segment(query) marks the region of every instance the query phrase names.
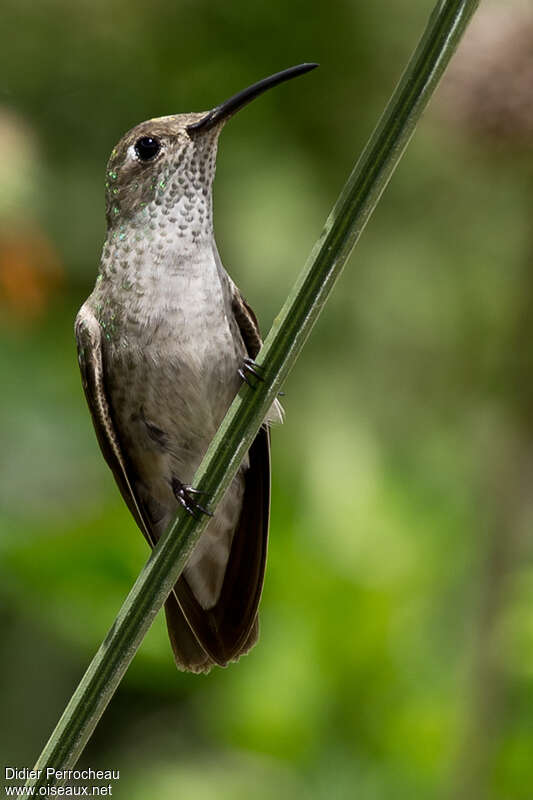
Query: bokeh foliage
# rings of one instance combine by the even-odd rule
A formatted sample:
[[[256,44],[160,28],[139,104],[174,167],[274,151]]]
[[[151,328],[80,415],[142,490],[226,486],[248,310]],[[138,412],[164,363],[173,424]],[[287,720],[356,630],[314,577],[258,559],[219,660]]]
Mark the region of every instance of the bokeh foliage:
[[[287,423],[274,432],[272,531],[260,645],[238,665],[202,678],[175,673],[162,619],[151,631],[82,759],[87,766],[122,769],[116,797],[295,798],[529,797],[533,675],[533,566],[531,536],[531,380],[529,366],[531,158],[525,147],[499,146],[461,124],[449,112],[453,92],[427,115],[286,387]],[[108,152],[125,129],[150,116],[207,108],[263,75],[305,59],[321,61],[321,69],[265,96],[229,124],[222,137],[215,191],[215,222],[222,259],[268,329],[424,25],[430,6],[424,1],[295,3],[85,2],[6,0],[3,12],[5,66],[0,84],[0,303],[2,392],[0,396],[0,588],[3,647],[0,670],[2,717],[0,748],[6,764],[30,766],[148,554],[97,449],[80,386],[72,335],[73,316],[93,284],[103,233],[103,173]]]

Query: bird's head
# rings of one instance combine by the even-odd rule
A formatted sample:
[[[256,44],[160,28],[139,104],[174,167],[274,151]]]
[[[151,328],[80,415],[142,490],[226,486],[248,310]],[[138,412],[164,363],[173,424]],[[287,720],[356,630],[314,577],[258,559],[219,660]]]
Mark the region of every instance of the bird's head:
[[[301,64],[273,75],[245,89],[208,112],[181,114],[152,119],[138,125],[125,134],[112,151],[107,167],[106,180],[106,212],[108,227],[117,235],[129,224],[137,228],[164,229],[168,222],[193,239],[200,237],[211,224],[211,188],[214,175],[218,137],[226,121],[257,96],[276,85],[313,69],[317,64]]]

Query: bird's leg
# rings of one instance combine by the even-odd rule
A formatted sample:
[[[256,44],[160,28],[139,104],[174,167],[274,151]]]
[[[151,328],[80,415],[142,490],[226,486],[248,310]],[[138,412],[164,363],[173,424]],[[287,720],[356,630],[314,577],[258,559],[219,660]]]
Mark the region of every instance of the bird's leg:
[[[255,388],[253,383],[249,380],[248,374],[250,374],[260,381],[264,381],[263,372],[264,368],[256,363],[253,359],[246,357],[243,360],[243,367],[238,369],[238,373],[242,380],[248,384],[251,388]],[[281,391],[277,393],[279,397],[285,396],[285,392]]]
[[[200,511],[208,516],[212,517],[213,513],[208,510],[195,500],[194,495],[206,495],[207,493],[196,489],[191,486],[184,484],[176,478],[173,478],[172,483],[172,488],[175,496],[178,501],[187,512],[193,516],[196,516],[196,512]]]
[[[242,380],[248,384],[252,388],[254,388],[254,384],[250,380],[249,375],[253,375],[258,381],[264,381],[263,368],[252,359],[246,356],[243,360],[243,366],[238,369],[238,373]]]

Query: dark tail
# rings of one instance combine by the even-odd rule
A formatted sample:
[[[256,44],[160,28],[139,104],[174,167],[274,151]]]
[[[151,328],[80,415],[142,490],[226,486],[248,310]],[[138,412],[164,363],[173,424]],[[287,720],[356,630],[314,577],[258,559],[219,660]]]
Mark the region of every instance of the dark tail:
[[[215,663],[203,649],[194,635],[185,618],[174,595],[170,595],[165,604],[165,610],[168,633],[177,668],[182,671],[189,671],[195,673],[208,673]],[[258,639],[259,631],[258,619],[256,618],[246,642],[234,660],[245,654],[254,646]]]

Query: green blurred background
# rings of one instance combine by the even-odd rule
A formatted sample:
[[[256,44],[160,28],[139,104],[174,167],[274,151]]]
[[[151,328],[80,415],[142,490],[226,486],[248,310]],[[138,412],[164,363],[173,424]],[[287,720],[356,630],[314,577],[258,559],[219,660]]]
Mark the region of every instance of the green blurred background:
[[[487,2],[410,147],[285,388],[286,424],[273,432],[273,491],[271,541],[259,646],[238,664],[202,678],[176,673],[162,618],[157,619],[79,763],[122,771],[113,797],[222,799],[527,798],[533,797],[533,422],[532,305],[533,115],[529,98],[533,77],[533,22],[530,2],[506,2],[505,24]],[[3,0],[0,93],[0,620],[2,633],[0,753],[5,764],[31,767],[148,554],[100,455],[82,394],[72,333],[73,316],[93,286],[104,235],[103,175],[110,149],[126,129],[151,116],[209,108],[255,80],[299,61],[317,60],[321,69],[265,95],[230,123],[221,138],[215,193],[215,227],[223,261],[268,330],[425,24],[432,0],[248,2],[101,0]]]

